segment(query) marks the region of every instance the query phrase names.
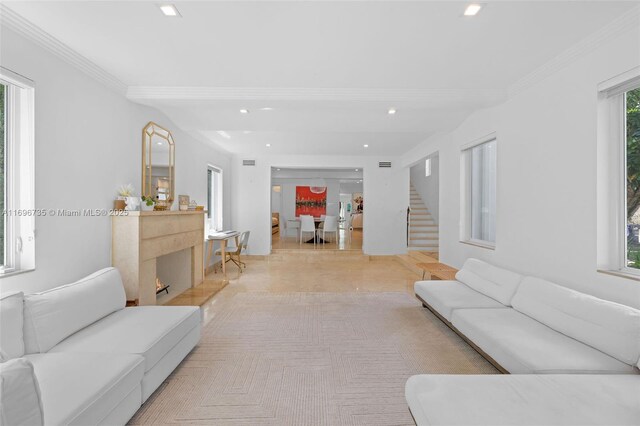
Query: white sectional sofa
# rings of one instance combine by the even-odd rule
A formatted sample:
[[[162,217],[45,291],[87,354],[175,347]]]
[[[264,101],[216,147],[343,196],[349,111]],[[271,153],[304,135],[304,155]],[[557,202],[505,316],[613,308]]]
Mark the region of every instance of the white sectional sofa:
[[[198,307],[125,307],[126,299],[120,275],[115,268],[107,268],[77,282],[40,293],[25,295],[21,293],[2,296],[0,334],[2,386],[3,399],[0,405],[0,415],[6,424],[41,424],[32,420],[38,416],[30,398],[18,397],[36,394],[42,421],[45,425],[124,425],[200,340],[201,316]],[[29,375],[29,371],[33,371],[34,379],[5,380],[18,374]],[[28,386],[32,382],[38,383],[34,388]]]
[[[630,414],[636,415],[634,424],[640,424],[640,310],[593,297],[538,278],[522,276],[475,259],[469,259],[457,274],[455,281],[423,281],[415,283],[415,293],[422,303],[468,342],[502,372],[528,376],[414,376],[407,382],[406,397],[417,424],[616,424],[601,421],[607,417],[587,415],[595,406],[604,413],[620,412],[620,416],[608,417],[622,424],[629,424]],[[556,411],[561,406],[558,391],[573,405],[584,408],[573,413]],[[632,393],[636,395],[613,399],[606,396],[589,407],[590,396],[603,392],[613,395]],[[465,389],[477,389],[473,402],[464,398]],[[527,409],[501,410],[501,407],[525,405],[527,400],[532,405]],[[517,419],[517,412],[523,412],[522,418]],[[549,375],[548,379],[541,378],[541,374]],[[444,403],[445,395],[450,403]]]

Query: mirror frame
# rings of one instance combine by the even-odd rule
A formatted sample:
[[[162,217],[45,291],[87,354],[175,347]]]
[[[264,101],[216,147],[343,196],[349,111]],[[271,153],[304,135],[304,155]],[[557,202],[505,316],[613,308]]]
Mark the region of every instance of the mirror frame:
[[[175,196],[175,148],[173,136],[169,130],[153,122],[149,122],[142,130],[142,186],[141,195],[146,197],[151,195],[153,192],[151,187],[152,183],[152,178],[151,156],[153,151],[151,148],[151,140],[154,135],[166,140],[169,145],[169,196],[164,206],[156,200],[155,210],[169,210],[174,202]],[[149,176],[147,176],[147,153],[149,156],[150,165],[149,170]],[[149,145],[149,152],[146,150]]]

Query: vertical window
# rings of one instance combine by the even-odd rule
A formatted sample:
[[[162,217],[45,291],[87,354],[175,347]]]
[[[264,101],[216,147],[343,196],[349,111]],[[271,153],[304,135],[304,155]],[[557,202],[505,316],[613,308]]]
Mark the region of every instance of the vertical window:
[[[35,217],[47,215],[34,209],[34,88],[31,81],[0,67],[0,203],[3,216],[0,228],[0,275],[29,270],[35,268]]]
[[[463,169],[463,215],[462,240],[469,242],[491,247],[495,247],[496,207],[496,178],[497,156],[497,140],[493,138],[467,148],[462,151]]]
[[[0,211],[5,212],[6,176],[5,158],[6,146],[5,142],[6,140],[5,128],[6,130],[6,111],[5,107],[6,103],[6,94],[7,92],[5,84],[0,83]],[[1,261],[0,267],[4,267],[7,263],[5,257],[5,238],[7,225],[6,221],[7,215],[3,214],[1,227],[0,228],[0,263]]]
[[[222,215],[223,207],[223,195],[222,174],[222,170],[215,167],[209,167],[208,170],[207,180],[208,190],[207,192],[208,196],[207,209],[208,207],[209,226],[211,230],[218,231],[222,230],[223,226],[223,219]]]
[[[625,222],[626,260],[626,267],[640,270],[640,86],[624,93],[620,100],[624,103],[622,110],[623,114],[624,131],[623,131],[625,151],[626,203],[624,210],[626,218]]]
[[[427,177],[431,176],[431,159],[429,158],[428,157],[425,161],[425,177]]]

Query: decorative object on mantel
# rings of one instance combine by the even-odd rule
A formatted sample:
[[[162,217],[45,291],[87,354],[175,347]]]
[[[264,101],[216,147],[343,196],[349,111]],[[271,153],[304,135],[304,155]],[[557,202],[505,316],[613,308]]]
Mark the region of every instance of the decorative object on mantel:
[[[142,202],[141,205],[141,210],[144,211],[153,211],[155,206],[155,201],[154,199],[150,197],[145,197],[144,195],[140,197]]]
[[[139,205],[139,199],[133,195],[135,190],[132,184],[125,184],[120,186],[118,190],[118,199],[114,203],[114,209],[118,210],[122,210],[133,211],[137,210]]]
[[[179,195],[179,210],[181,211],[185,211],[189,210],[190,201],[190,197],[187,195]]]
[[[155,200],[155,205],[154,210],[161,211],[170,210],[174,200],[175,194],[175,150],[174,141],[171,132],[155,123],[150,122],[143,128],[142,137],[143,152],[142,167],[142,195],[146,197],[150,197]]]
[[[188,208],[188,210],[191,211],[196,211],[197,207],[197,201],[193,200],[189,203]]]

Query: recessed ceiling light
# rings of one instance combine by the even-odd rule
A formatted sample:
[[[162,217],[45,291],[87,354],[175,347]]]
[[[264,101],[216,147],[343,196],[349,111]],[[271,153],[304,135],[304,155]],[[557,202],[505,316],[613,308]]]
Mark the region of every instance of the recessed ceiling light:
[[[263,111],[270,111],[274,109],[275,108],[269,107],[262,107],[264,108],[259,108]]]
[[[240,109],[240,113],[243,114],[248,114],[249,112],[249,110],[247,109]]]
[[[473,3],[474,4],[469,4],[466,8],[464,12],[464,16],[474,16],[482,9],[482,5],[481,4]]]
[[[370,146],[368,144],[364,144],[363,146],[364,148],[368,148]]]
[[[391,108],[388,110],[388,114],[391,115],[395,115],[396,113],[397,112],[395,108]]]
[[[179,17],[181,16],[177,9],[174,5],[170,4],[166,4],[168,5],[160,5],[159,7],[162,12],[165,16],[172,17]]]
[[[162,142],[157,142],[157,145],[162,145]]]
[[[282,169],[278,168],[277,167],[277,171],[280,171]]]
[[[267,142],[266,147],[271,147],[271,145],[272,144],[268,143]]]
[[[358,172],[360,170],[356,168],[355,171]]]

